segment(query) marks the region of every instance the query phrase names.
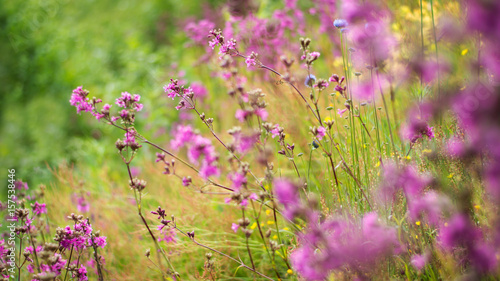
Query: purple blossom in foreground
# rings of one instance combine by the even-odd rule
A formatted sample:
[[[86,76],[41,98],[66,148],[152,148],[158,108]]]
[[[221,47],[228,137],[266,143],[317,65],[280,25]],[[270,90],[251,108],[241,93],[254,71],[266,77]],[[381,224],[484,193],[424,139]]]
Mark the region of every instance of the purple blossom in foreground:
[[[289,219],[293,219],[297,214],[298,210],[299,212],[302,207],[301,206],[300,197],[297,185],[287,180],[283,179],[275,179],[273,183],[274,187],[274,193],[279,202],[285,207],[284,216]]]
[[[301,246],[291,254],[290,258],[294,267],[300,274],[300,275],[308,280],[324,280],[333,270],[348,267],[350,267],[358,272],[368,272],[372,270],[374,264],[379,260],[392,254],[397,254],[401,252],[401,246],[397,237],[396,229],[385,226],[379,222],[378,217],[375,213],[368,213],[364,217],[360,225],[355,224],[339,220],[328,220],[320,224],[312,223],[307,231],[301,235],[299,239]]]
[[[418,270],[422,270],[427,264],[430,258],[428,254],[426,253],[427,254],[418,255],[414,255],[411,259],[411,265],[417,269]]]
[[[480,231],[474,226],[466,215],[460,214],[455,214],[450,220],[440,226],[439,239],[442,246],[446,249],[451,250],[457,247],[462,247],[471,248],[474,242],[481,237]]]
[[[379,192],[382,200],[386,201],[393,201],[396,191],[402,190],[404,193],[409,202],[415,198],[420,198],[425,187],[429,186],[433,180],[428,176],[419,174],[415,168],[411,166],[399,167],[394,163],[389,162],[384,164],[382,179],[379,186]]]
[[[433,191],[429,191],[424,195],[415,197],[408,201],[408,208],[411,221],[416,221],[421,220],[426,221],[435,226],[439,225],[442,214],[444,209],[450,209],[451,203],[446,197],[440,196],[437,192]]]

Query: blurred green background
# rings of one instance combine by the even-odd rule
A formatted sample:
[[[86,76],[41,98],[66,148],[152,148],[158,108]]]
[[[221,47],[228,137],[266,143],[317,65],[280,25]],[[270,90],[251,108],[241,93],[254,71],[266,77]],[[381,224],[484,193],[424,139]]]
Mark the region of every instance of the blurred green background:
[[[71,90],[81,85],[91,92],[90,97],[97,96],[108,102],[112,101],[124,91],[141,94],[146,106],[155,102],[154,97],[159,97],[164,83],[168,78],[172,62],[181,62],[187,40],[183,32],[184,24],[190,19],[202,19],[202,11],[209,11],[223,0],[197,1],[156,0],[150,1],[105,1],[31,0],[26,1],[8,0],[0,2],[0,102],[1,106],[0,123],[0,166],[4,169],[0,174],[2,182],[6,181],[7,169],[15,168],[17,177],[33,185],[49,182],[52,176],[46,165],[53,166],[64,161],[71,164],[77,160],[92,162],[103,156],[114,153],[114,140],[120,136],[102,124],[97,125],[90,115],[78,116],[74,107],[69,105]],[[168,124],[169,115],[153,116],[149,113],[143,113],[140,126],[145,123]]]

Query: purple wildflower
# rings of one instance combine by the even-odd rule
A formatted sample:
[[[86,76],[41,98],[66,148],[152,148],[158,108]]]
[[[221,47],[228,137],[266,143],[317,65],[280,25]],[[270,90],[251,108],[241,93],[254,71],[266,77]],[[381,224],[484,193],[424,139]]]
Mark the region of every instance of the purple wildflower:
[[[418,255],[414,255],[411,259],[411,265],[418,270],[422,270],[427,264],[429,260],[429,254],[425,253],[426,254]]]
[[[36,204],[32,205],[33,211],[36,215],[40,215],[44,213],[47,213],[46,204],[44,203],[41,204],[37,202],[34,203]]]
[[[83,90],[81,85],[80,86],[75,89],[74,89],[71,97],[70,102],[71,105],[76,107],[77,109],[77,113],[79,113],[82,111],[87,112],[91,112],[93,108],[92,104],[89,102],[89,98],[87,97],[89,93],[87,90]]]
[[[239,224],[233,223],[232,224],[231,229],[236,233],[239,227]]]

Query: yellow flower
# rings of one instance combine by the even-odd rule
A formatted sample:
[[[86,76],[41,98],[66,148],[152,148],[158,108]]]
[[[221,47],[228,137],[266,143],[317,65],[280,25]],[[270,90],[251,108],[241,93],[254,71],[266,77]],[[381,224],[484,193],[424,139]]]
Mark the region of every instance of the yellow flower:
[[[270,215],[271,214],[271,210],[266,210],[266,215]]]
[[[282,229],[285,231],[288,231],[289,229],[290,228],[286,227]]]
[[[331,119],[328,115],[324,120],[325,124],[326,123],[331,121]]]
[[[418,239],[418,235],[416,235],[415,238]]]
[[[468,49],[464,49],[461,51],[461,55],[464,56],[468,53]]]
[[[474,208],[478,210],[482,208],[481,207],[480,205],[475,205]]]
[[[455,173],[450,173],[447,177],[451,179],[452,177],[453,179],[454,174]]]
[[[379,167],[381,165],[380,161],[378,161],[375,166],[375,167]]]
[[[267,221],[267,224],[270,225],[274,224],[276,222],[272,221],[268,220],[270,221]]]
[[[418,226],[420,226],[421,222],[419,221],[418,220],[415,224]]]
[[[410,157],[409,155],[405,157],[405,159],[410,160],[411,160],[411,155]]]
[[[275,235],[271,238],[275,240],[279,237],[276,235]]]
[[[257,223],[255,221],[250,227],[252,230],[256,228],[257,227]]]
[[[432,152],[433,151],[429,149],[425,149],[422,151],[424,154],[428,154]]]
[[[288,269],[287,272],[288,275],[293,275],[293,270],[292,269]]]

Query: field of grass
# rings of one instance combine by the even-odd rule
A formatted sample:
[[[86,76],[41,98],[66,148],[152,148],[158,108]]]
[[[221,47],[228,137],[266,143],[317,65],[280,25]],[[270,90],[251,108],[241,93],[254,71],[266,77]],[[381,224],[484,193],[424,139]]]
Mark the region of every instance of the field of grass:
[[[0,7],[1,34],[6,40],[0,45],[2,102],[0,148],[3,184],[1,202],[3,239],[0,243],[0,275],[6,280],[482,280],[498,280],[500,273],[500,149],[500,102],[499,3],[487,0],[449,1],[284,1],[125,1],[81,1],[77,3],[57,0],[25,4],[9,0]]]

